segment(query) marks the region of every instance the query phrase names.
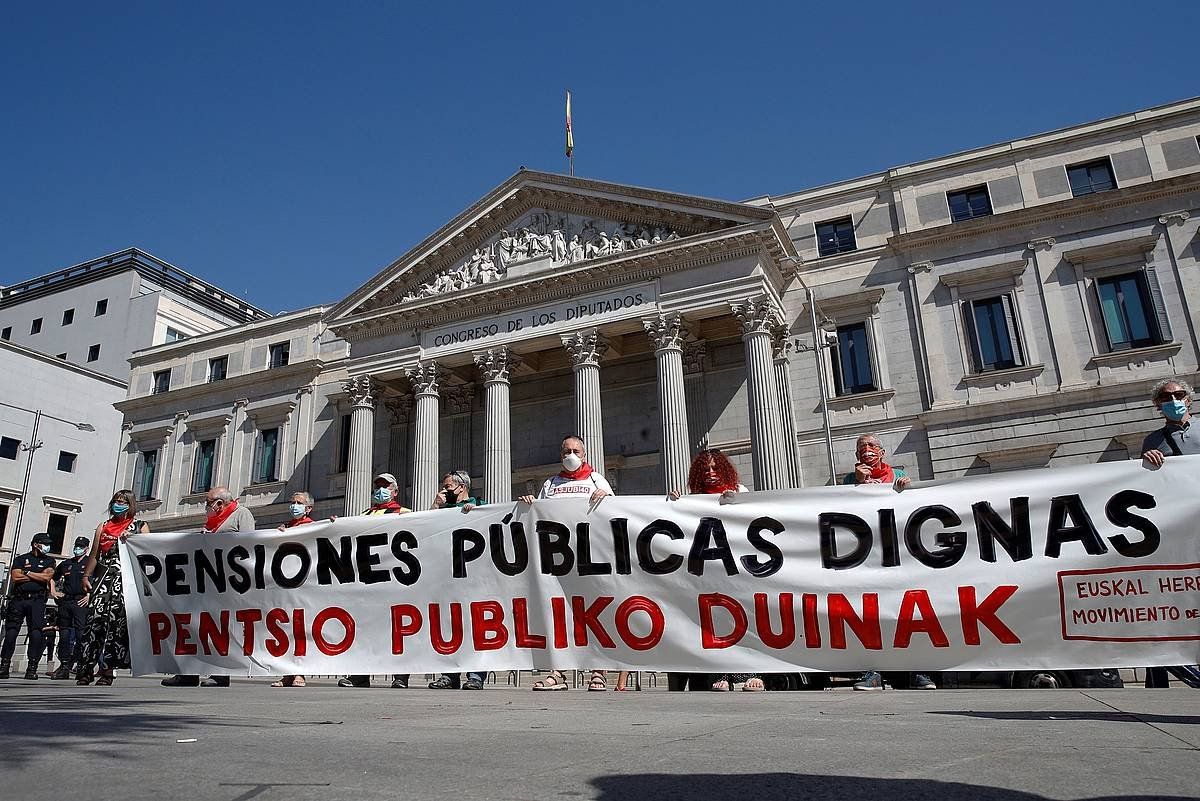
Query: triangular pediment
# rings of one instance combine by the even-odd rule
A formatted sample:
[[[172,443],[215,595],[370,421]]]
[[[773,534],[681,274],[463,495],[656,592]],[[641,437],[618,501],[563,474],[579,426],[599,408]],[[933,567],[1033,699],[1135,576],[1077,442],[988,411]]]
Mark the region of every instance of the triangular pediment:
[[[775,217],[771,209],[545,173],[520,171],[335,306],[328,316],[332,323],[387,309],[419,304],[494,284],[498,287],[531,280],[606,259],[619,259],[635,252],[650,253],[696,237],[753,223],[767,223]]]

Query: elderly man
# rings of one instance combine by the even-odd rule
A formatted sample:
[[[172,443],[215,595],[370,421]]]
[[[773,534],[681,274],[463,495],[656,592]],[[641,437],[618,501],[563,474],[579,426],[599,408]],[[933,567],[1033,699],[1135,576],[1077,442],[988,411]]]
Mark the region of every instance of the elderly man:
[[[471,478],[467,471],[459,469],[445,474],[442,481],[442,488],[433,499],[431,509],[460,508],[465,514],[481,502],[470,494]],[[486,673],[482,671],[467,672],[467,680],[463,684],[460,673],[445,673],[428,684],[429,689],[451,689],[482,690],[486,679]]]
[[[1156,383],[1151,389],[1152,402],[1165,421],[1163,427],[1149,434],[1142,443],[1142,459],[1156,468],[1162,468],[1167,456],[1195,455],[1200,453],[1200,432],[1190,428],[1193,389],[1187,382],[1177,379],[1168,379]],[[1200,666],[1184,665],[1180,666],[1147,668],[1146,688],[1165,688],[1169,686],[1169,673],[1191,687],[1200,689]]]
[[[314,522],[311,516],[314,506],[314,502],[311,494],[305,491],[299,491],[292,494],[288,507],[289,519],[278,527],[278,531],[285,531],[290,528],[310,524]],[[272,687],[305,687],[306,683],[303,675],[287,675],[271,684]]]
[[[241,505],[226,486],[215,486],[206,493],[205,507],[206,517],[203,529],[204,533],[252,532],[257,526],[251,511]],[[229,676],[209,676],[201,682],[199,676],[191,675],[175,675],[161,681],[162,686],[187,686],[228,687],[230,683]]]

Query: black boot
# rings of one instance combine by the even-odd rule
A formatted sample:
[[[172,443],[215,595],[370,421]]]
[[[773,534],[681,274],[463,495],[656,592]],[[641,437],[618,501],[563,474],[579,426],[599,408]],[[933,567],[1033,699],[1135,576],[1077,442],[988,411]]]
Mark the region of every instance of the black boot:
[[[26,680],[38,680],[39,676],[37,670],[37,665],[34,663],[30,663],[27,668],[23,677]]]
[[[6,679],[10,678],[10,661],[6,660],[0,662],[0,679]]]
[[[51,676],[51,680],[69,680],[71,677],[71,670],[69,664],[63,663],[57,668]]]

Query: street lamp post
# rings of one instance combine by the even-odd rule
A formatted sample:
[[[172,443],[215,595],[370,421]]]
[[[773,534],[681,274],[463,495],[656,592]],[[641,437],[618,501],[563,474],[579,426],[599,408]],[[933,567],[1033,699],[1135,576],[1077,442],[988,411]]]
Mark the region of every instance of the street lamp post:
[[[814,353],[820,397],[820,402],[830,479],[830,485],[836,484],[836,475],[835,458],[828,401],[828,390],[823,351],[837,346],[836,332],[830,329],[832,322],[827,318],[818,323],[815,296],[812,289],[806,286],[812,337],[812,345],[796,340],[795,345],[798,351],[810,350]]]

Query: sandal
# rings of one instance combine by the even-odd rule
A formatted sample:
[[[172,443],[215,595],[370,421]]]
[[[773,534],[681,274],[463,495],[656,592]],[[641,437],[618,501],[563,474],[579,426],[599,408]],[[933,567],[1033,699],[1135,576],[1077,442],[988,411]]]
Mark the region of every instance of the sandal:
[[[760,677],[751,677],[746,681],[742,687],[742,691],[747,692],[761,692],[765,691],[765,685]]]
[[[718,692],[726,692],[730,691],[730,684],[725,678],[713,683],[711,690]]]
[[[564,691],[569,689],[562,671],[554,670],[544,679],[536,682],[532,685],[532,691]]]
[[[298,675],[293,677],[292,676],[293,680],[291,686],[294,687],[305,687],[306,685],[305,679],[302,675]]]
[[[607,691],[606,671],[594,670],[591,674],[587,690],[597,692],[603,692]]]

